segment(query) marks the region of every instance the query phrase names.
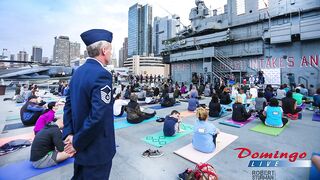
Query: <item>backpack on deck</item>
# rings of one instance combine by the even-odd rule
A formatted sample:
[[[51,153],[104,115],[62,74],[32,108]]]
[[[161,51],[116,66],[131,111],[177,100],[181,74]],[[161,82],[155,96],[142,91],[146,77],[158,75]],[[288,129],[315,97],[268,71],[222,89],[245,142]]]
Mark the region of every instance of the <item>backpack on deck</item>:
[[[218,180],[218,176],[213,166],[209,164],[205,163],[199,163],[201,164],[197,164],[194,170],[190,169],[187,169],[184,174],[184,177],[180,177],[181,179],[186,180]]]

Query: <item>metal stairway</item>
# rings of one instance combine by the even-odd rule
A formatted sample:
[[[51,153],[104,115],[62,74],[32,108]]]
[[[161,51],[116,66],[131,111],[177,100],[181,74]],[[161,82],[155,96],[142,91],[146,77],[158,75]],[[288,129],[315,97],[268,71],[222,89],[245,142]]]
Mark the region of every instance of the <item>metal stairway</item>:
[[[220,62],[218,63],[213,64],[213,69],[212,71],[213,75],[217,77],[217,78],[224,79],[230,74],[235,71],[237,71],[238,70],[234,69],[232,61],[234,61],[233,60],[223,54],[223,52],[217,49],[215,49],[215,54],[214,58],[218,61]],[[220,68],[220,67],[224,67],[225,68]]]

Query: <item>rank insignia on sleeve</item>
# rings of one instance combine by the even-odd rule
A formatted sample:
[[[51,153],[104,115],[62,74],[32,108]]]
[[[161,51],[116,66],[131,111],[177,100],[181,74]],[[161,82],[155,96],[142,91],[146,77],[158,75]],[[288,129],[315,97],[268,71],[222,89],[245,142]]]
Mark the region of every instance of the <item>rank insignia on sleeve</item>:
[[[107,104],[109,104],[111,101],[111,97],[112,93],[111,92],[111,88],[107,85],[101,89],[101,100],[105,102]]]

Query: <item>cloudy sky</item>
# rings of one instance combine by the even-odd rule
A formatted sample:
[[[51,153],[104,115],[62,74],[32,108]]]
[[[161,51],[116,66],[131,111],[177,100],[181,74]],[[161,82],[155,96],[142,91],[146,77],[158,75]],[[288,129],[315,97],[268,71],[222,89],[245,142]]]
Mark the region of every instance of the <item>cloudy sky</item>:
[[[86,47],[81,40],[80,35],[84,31],[95,28],[100,28],[109,30],[114,33],[113,47],[118,58],[118,51],[121,47],[124,39],[128,33],[128,11],[129,7],[136,3],[145,4],[147,3],[153,6],[153,17],[157,16],[162,17],[172,14],[179,14],[184,25],[189,25],[188,16],[191,8],[195,6],[195,0],[138,0],[49,0],[0,0],[0,53],[6,48],[5,55],[12,54],[16,54],[20,50],[24,50],[28,52],[30,58],[32,51],[32,45],[41,46],[43,49],[43,56],[52,57],[54,38],[56,36],[64,35],[69,36],[70,40],[81,43],[81,55]],[[208,8],[215,9],[223,11],[223,6],[227,0],[203,0]]]

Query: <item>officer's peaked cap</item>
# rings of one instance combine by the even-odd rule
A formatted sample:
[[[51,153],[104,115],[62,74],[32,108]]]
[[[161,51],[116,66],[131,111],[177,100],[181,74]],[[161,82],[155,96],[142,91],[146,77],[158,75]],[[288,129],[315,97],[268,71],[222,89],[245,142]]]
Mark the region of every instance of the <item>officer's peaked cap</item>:
[[[84,32],[80,35],[84,43],[88,46],[96,42],[104,40],[111,43],[112,41],[113,36],[112,32],[108,31],[109,30],[99,29],[92,29],[85,32]]]

